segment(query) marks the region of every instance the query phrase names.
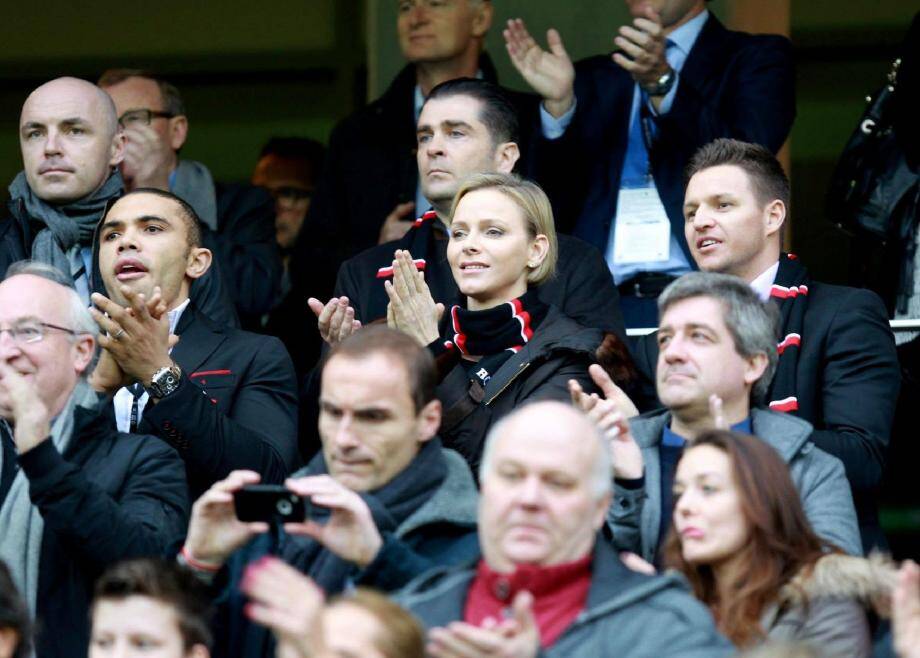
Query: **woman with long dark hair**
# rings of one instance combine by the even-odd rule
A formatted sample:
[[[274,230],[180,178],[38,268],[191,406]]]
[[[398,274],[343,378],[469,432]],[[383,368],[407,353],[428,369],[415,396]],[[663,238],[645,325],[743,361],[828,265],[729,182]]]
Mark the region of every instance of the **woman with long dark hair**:
[[[686,575],[696,596],[710,607],[721,631],[739,647],[750,647],[766,641],[798,641],[821,647],[822,655],[858,657],[871,655],[871,636],[865,607],[889,597],[895,570],[886,562],[847,556],[818,538],[808,523],[786,465],[772,447],[753,437],[718,429],[700,436],[683,454],[675,475],[673,525],[665,546],[665,563]]]

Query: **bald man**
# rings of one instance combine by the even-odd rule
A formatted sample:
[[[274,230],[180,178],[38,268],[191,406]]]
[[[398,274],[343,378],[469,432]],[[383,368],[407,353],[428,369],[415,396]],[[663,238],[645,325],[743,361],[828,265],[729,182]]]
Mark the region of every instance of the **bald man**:
[[[611,500],[611,459],[606,442],[585,415],[569,405],[551,400],[524,405],[495,424],[488,434],[480,470],[478,529],[482,558],[475,567],[433,569],[406,586],[398,596],[401,603],[418,617],[428,631],[427,655],[437,658],[490,655],[590,658],[603,655],[713,657],[729,655],[731,646],[718,634],[706,609],[691,597],[684,582],[674,575],[652,576],[630,571],[599,532]]]
[[[24,169],[16,176],[9,188],[11,200],[5,209],[0,208],[0,280],[11,263],[24,259],[31,259],[50,264],[71,276],[76,290],[88,306],[92,291],[104,292],[93,257],[93,235],[106,207],[123,193],[124,183],[118,167],[125,155],[126,141],[111,97],[96,85],[78,78],[61,77],[41,85],[28,96],[22,108],[19,124],[19,137]],[[199,309],[221,324],[237,324],[233,303],[218,275],[206,275],[193,287],[191,297]]]
[[[27,257],[51,264],[72,276],[78,292],[88,305],[91,291],[93,233],[107,203],[121,195],[123,187],[122,179],[116,168],[124,157],[125,139],[119,128],[113,102],[101,89],[89,82],[65,76],[41,85],[30,94],[23,105],[19,125],[19,134],[24,170],[16,176],[9,188],[11,200],[6,213],[0,219],[0,274],[4,273],[10,263]]]

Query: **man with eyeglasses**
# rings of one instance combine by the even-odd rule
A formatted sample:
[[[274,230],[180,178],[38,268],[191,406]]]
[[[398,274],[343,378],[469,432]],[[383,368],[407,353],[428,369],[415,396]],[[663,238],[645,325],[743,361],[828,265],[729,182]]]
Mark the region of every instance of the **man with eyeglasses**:
[[[282,255],[283,270],[280,298],[270,312],[263,316],[261,324],[264,331],[281,339],[287,348],[299,374],[303,375],[317,361],[321,344],[311,314],[305,312],[302,297],[291,293],[290,272],[294,246],[309,208],[315,187],[319,179],[325,155],[325,147],[315,140],[299,137],[273,137],[263,147],[253,172],[251,182],[268,190],[275,199],[275,237]]]
[[[173,448],[153,436],[118,433],[99,412],[98,397],[84,379],[96,349],[96,325],[71,283],[70,277],[47,264],[25,261],[12,265],[0,287],[0,527],[0,560],[6,563],[40,630],[35,641],[35,655],[54,658],[86,655],[88,636],[87,616],[94,578],[109,566],[124,559],[160,554],[183,536],[189,509],[184,464]]]
[[[126,139],[124,158],[120,165],[127,189],[154,188],[174,193],[192,206],[206,228],[203,242],[216,254],[216,265],[234,302],[243,328],[256,328],[263,314],[269,311],[278,296],[282,266],[271,228],[272,200],[265,191],[250,185],[229,185],[215,182],[209,169],[203,163],[180,158],[179,153],[189,134],[189,124],[183,100],[177,88],[154,74],[133,69],[111,69],[102,74],[98,84],[113,99]]]

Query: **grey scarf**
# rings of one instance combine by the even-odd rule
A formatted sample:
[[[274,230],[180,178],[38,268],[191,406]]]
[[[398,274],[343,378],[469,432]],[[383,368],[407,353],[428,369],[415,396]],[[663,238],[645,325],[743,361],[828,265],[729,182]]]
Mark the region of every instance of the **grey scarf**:
[[[21,469],[15,477],[0,510],[0,557],[9,567],[15,584],[26,600],[33,619],[35,615],[39,565],[44,523],[43,519],[37,508],[32,505],[29,492],[29,482]],[[70,444],[74,427],[74,412],[77,407],[95,408],[99,398],[84,380],[80,379],[63,409],[53,421],[51,429],[51,441],[62,455]],[[11,432],[6,422],[2,421],[2,431]],[[0,470],[2,470],[2,451],[0,451]]]
[[[213,231],[217,231],[217,210],[216,195],[213,178],[207,167],[201,163],[187,160],[180,160],[179,164],[176,169],[171,191],[192,206],[202,222]]]
[[[90,196],[65,205],[52,205],[36,196],[28,184],[24,171],[20,172],[9,186],[9,191],[13,201],[22,201],[29,216],[45,225],[33,241],[31,255],[33,259],[50,264],[76,279],[83,268],[80,250],[81,246],[92,247],[94,231],[108,203],[122,194],[124,186],[121,174],[116,169],[98,190]],[[91,276],[87,272],[87,282]]]

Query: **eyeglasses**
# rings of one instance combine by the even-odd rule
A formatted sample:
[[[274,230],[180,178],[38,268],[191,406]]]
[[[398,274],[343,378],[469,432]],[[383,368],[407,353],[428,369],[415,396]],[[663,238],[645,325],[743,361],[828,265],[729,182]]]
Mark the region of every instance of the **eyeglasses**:
[[[405,13],[410,11],[415,7],[420,5],[430,10],[437,10],[447,8],[454,4],[454,0],[401,0],[398,4],[398,11],[401,13]]]
[[[82,333],[70,329],[49,323],[33,321],[27,321],[19,323],[7,328],[0,328],[0,337],[5,332],[9,333],[12,340],[18,344],[33,344],[42,341],[49,329],[57,330],[76,336]]]
[[[270,190],[270,192],[274,199],[291,202],[294,202],[311,199],[312,195],[312,191],[307,189],[290,186],[283,186]]]
[[[177,115],[169,112],[158,111],[146,109],[138,109],[125,112],[118,120],[121,126],[126,128],[132,125],[150,125],[154,118],[172,118]]]

